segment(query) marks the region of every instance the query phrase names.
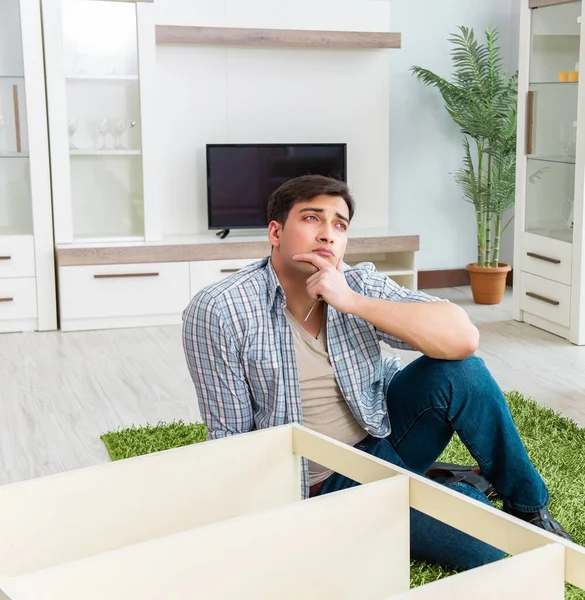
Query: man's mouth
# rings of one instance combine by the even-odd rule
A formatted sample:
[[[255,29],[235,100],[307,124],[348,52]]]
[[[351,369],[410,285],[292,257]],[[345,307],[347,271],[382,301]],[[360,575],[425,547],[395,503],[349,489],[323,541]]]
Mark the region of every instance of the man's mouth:
[[[328,249],[323,248],[315,250],[312,252],[320,255],[326,258],[329,257],[333,257],[334,253],[330,250]]]

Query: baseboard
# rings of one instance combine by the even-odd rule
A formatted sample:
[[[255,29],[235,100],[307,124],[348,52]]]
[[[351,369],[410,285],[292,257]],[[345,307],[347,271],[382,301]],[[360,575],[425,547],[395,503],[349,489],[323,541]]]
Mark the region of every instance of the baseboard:
[[[418,289],[441,288],[465,286],[470,285],[469,274],[465,269],[456,269],[442,270],[437,270],[418,271]]]
[[[469,273],[464,269],[454,269],[442,270],[437,270],[418,271],[418,289],[443,288],[465,286],[470,285]],[[512,287],[513,285],[513,270],[507,274],[506,285]]]

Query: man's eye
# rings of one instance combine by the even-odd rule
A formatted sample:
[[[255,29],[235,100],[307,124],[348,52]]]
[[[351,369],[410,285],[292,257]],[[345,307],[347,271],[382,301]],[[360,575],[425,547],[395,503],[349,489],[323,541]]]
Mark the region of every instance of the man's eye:
[[[305,217],[305,220],[311,219],[315,219],[316,221],[316,217],[313,215],[309,215]]]

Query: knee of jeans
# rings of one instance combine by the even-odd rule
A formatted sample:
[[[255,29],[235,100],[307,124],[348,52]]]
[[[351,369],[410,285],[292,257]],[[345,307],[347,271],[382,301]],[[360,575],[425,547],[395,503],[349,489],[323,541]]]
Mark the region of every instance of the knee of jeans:
[[[454,483],[449,483],[444,486],[447,487],[463,494],[471,498],[481,502],[490,506],[493,506],[487,496],[480,491],[474,487],[466,483],[462,482],[458,482]]]

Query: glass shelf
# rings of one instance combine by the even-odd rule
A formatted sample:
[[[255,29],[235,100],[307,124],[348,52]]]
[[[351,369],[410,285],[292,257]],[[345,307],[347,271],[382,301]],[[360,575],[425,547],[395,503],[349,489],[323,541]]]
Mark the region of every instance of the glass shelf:
[[[17,79],[24,80],[24,75],[4,75],[0,74],[0,79]]]
[[[531,89],[541,86],[556,86],[560,88],[569,88],[578,86],[579,82],[571,82],[549,81],[531,81],[530,84]]]
[[[26,159],[30,158],[28,153],[6,152],[1,152],[0,150],[0,159]]]
[[[127,149],[125,150],[70,150],[70,156],[107,156],[109,157],[114,156],[141,156],[141,150],[131,149]]]
[[[97,74],[94,75],[90,74],[74,74],[70,75],[66,75],[65,79],[69,81],[102,81],[106,82],[123,81],[138,81],[139,78],[138,75],[133,75],[103,74],[105,75]]]
[[[575,165],[575,157],[551,156],[545,156],[529,155],[527,160],[532,160],[536,161],[554,163],[559,163],[571,165]]]

